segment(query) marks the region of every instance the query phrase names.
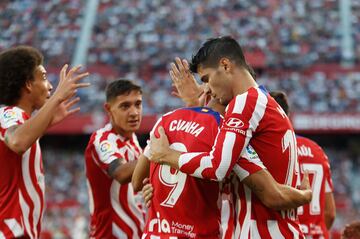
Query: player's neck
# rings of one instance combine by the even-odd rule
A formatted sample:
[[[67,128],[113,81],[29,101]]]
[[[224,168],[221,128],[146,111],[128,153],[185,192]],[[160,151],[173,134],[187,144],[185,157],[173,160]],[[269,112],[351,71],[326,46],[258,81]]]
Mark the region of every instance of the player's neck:
[[[114,129],[117,134],[124,138],[126,139],[124,140],[130,140],[132,138],[133,132],[125,131],[122,129],[118,127],[113,124],[112,124]]]
[[[248,71],[244,69],[237,69],[236,75],[236,79],[234,80],[233,95],[237,95],[242,94],[249,90],[250,88],[254,87],[258,87],[258,85],[254,79]]]
[[[32,103],[28,99],[22,98],[17,102],[17,104],[15,106],[25,111],[28,116],[32,116],[31,115],[35,109],[34,108]]]

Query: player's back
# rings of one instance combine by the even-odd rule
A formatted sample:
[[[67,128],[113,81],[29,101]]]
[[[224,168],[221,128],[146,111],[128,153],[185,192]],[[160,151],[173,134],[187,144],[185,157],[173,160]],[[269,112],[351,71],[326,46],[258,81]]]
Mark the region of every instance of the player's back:
[[[325,194],[333,190],[330,167],[327,156],[323,151],[320,146],[313,141],[304,137],[297,136],[298,157],[302,175],[306,169],[309,173],[310,185],[312,185],[313,194],[311,203],[298,208],[299,219],[303,233],[308,236],[312,236],[312,238],[330,238],[325,223],[324,211],[325,205]]]
[[[162,238],[166,238],[170,236],[176,236],[180,238],[219,238],[220,232],[220,212],[219,183],[212,181],[199,179],[195,178],[173,169],[166,165],[160,165],[151,163],[150,170],[150,178],[151,182],[154,186],[154,195],[149,213],[149,217],[144,234],[158,235]],[[210,150],[218,131],[218,127],[221,119],[219,114],[208,108],[202,107],[196,108],[185,108],[176,110],[163,116],[157,126],[163,126],[168,137],[171,147],[177,150],[185,152],[194,152]],[[157,135],[157,129],[154,134]]]

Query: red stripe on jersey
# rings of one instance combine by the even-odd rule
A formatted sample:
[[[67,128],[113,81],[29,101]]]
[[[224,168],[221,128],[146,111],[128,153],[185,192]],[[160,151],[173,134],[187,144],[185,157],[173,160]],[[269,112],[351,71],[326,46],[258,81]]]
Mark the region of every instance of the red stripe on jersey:
[[[11,230],[10,230],[8,226],[4,221],[0,221],[0,227],[1,231],[0,229],[0,238],[2,238],[1,236],[4,236],[4,237],[5,238],[3,239],[8,239],[15,238],[15,236]]]
[[[108,137],[112,132],[113,134],[112,129],[111,131],[107,131],[103,132],[100,138],[99,142],[101,142],[108,139]]]
[[[129,237],[127,238],[132,238],[133,234],[133,232],[131,228],[119,217],[114,217],[113,222],[114,223]],[[116,234],[113,230],[113,235]]]

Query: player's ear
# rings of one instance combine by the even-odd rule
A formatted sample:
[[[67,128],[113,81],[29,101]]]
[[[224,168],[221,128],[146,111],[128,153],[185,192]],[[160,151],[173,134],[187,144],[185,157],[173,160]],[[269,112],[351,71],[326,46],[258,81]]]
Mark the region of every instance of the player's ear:
[[[32,81],[31,80],[27,80],[25,83],[24,89],[27,93],[31,93],[32,91]]]
[[[222,69],[226,71],[230,71],[232,66],[232,65],[231,61],[227,58],[224,57],[220,59],[220,64],[219,64]]]
[[[103,106],[105,111],[110,115],[111,113],[111,109],[110,111],[111,107],[110,104],[107,102],[105,102]]]

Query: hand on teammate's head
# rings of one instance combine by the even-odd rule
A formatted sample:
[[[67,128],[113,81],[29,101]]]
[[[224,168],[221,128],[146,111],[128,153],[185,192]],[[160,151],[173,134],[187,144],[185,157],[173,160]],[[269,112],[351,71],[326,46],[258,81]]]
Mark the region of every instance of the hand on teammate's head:
[[[171,68],[169,72],[173,83],[173,86],[177,89],[171,94],[182,99],[187,106],[199,106],[199,97],[203,92],[203,88],[197,83],[195,78],[190,71],[188,62],[184,59],[182,60],[178,57],[175,58],[175,63],[171,63]]]

